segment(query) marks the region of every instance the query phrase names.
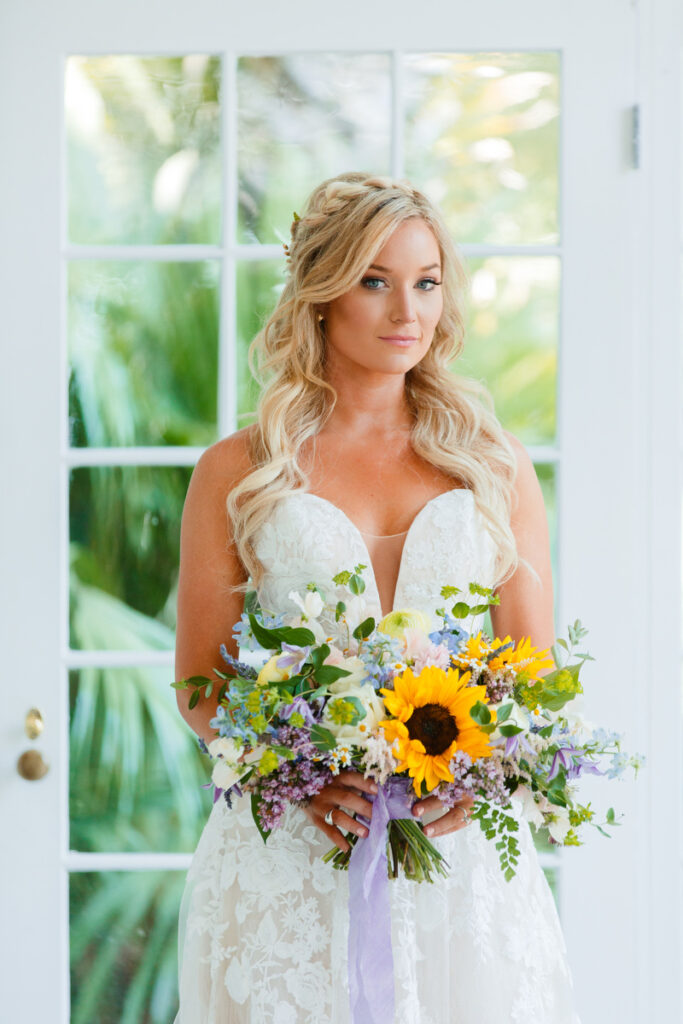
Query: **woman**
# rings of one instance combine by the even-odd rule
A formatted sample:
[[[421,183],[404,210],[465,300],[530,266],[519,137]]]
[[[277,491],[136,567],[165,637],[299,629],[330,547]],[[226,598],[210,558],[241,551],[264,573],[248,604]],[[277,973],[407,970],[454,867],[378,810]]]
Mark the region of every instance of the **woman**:
[[[253,345],[267,379],[256,424],[211,447],[200,459],[190,484],[182,525],[176,676],[211,675],[221,642],[236,656],[230,628],[239,618],[248,578],[266,609],[297,612],[288,595],[313,580],[325,586],[338,571],[366,564],[368,612],[378,618],[395,607],[416,607],[434,616],[444,581],[465,588],[470,581],[496,587],[502,601],[491,613],[496,635],[529,636],[544,648],[554,641],[548,534],[542,497],[531,461],[521,444],[501,428],[475,384],[453,376],[448,367],[463,348],[464,272],[440,216],[426,198],[408,183],[348,173],[319,185],[292,226],[289,279],[275,311]],[[319,1024],[349,1021],[346,979],[347,877],[319,860],[332,843],[346,850],[345,832],[366,830],[347,810],[371,816],[373,783],[350,771],[320,792],[305,808],[291,806],[265,847],[253,824],[248,800],[216,803],[190,869],[182,913],[180,1024]],[[396,1015],[399,1024],[577,1024],[556,910],[525,824],[520,831],[521,856],[517,875],[509,885],[503,880],[494,846],[467,824],[466,807],[443,808],[435,796],[417,802],[412,813],[435,819],[426,827],[451,866],[449,878],[430,885],[398,880],[391,883]],[[197,734],[209,742],[215,706],[207,701],[189,711],[186,691],[177,691],[181,712]]]

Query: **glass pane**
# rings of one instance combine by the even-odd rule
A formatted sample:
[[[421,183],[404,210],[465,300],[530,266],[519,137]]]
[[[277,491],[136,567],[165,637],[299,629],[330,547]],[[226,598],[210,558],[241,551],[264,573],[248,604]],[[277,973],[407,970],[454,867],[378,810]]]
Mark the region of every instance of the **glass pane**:
[[[217,439],[217,397],[220,265],[216,262],[176,263],[74,261],[68,267],[68,337],[70,366],[69,425],[72,446],[181,445],[208,445]]]
[[[553,576],[555,604],[557,606],[559,586],[558,573],[558,537],[557,504],[556,467],[552,464],[535,464],[536,473],[542,490],[548,522],[550,538],[551,560]],[[565,624],[558,624],[559,635],[564,635],[565,629]]]
[[[471,279],[470,302],[465,350],[454,369],[460,374],[482,380],[492,393],[497,414],[504,426],[527,444],[553,443],[556,430],[556,392],[559,310],[559,260],[554,257],[492,257],[487,259],[467,261]]]
[[[299,211],[309,191],[321,181],[342,171],[363,170],[379,174],[390,173],[391,86],[390,59],[386,54],[309,53],[274,57],[242,57],[238,64],[238,112],[239,240],[268,242],[288,240],[293,210]]]
[[[183,872],[140,872],[73,873],[70,878],[70,896],[71,1024],[170,1024],[177,1011],[177,923],[185,876]]]
[[[544,872],[556,904],[557,904],[559,910],[560,890],[560,875],[559,864],[558,867],[549,868],[549,867],[544,868]]]
[[[67,58],[65,92],[67,143],[68,238],[75,243],[219,243],[221,235],[220,90],[221,65],[218,57],[194,54],[174,57],[108,56],[91,57],[73,56]]]
[[[405,90],[406,100],[405,155],[407,176],[430,195],[441,208],[458,243],[525,244],[558,243],[559,55],[551,52],[497,53],[456,54],[438,53],[405,56]]]
[[[181,513],[191,472],[190,467],[97,467],[74,469],[70,477],[70,530],[71,552],[70,599],[70,634],[72,648],[97,650],[154,649],[172,649],[174,645],[175,605]]]
[[[265,260],[242,262],[237,266],[237,350],[238,412],[240,427],[250,422],[256,406],[259,390],[249,370],[247,355],[249,346],[254,337],[265,323],[272,312],[285,283],[285,258],[279,261]]]
[[[170,667],[85,668],[70,674],[70,849],[95,852],[191,852],[195,847],[211,807],[211,790],[202,788],[210,779],[210,765],[199,749],[195,736],[178,713],[175,691],[171,686],[174,670]]]

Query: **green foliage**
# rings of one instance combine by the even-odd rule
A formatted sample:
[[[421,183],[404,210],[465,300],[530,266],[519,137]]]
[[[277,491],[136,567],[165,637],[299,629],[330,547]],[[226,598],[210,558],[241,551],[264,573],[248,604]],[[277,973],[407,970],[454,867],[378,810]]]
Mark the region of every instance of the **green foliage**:
[[[477,800],[470,814],[470,819],[478,822],[488,841],[494,840],[497,835],[496,848],[499,853],[499,859],[506,881],[510,881],[514,877],[520,853],[519,843],[516,834],[519,830],[519,822],[512,816],[505,813],[505,809],[494,806],[483,800]]]

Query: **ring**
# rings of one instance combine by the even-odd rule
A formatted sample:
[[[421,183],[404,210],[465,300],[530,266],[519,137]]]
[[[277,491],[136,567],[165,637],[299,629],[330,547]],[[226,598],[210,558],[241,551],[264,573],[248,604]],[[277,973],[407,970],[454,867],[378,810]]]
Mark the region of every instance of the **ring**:
[[[334,825],[332,818],[332,815],[334,808],[330,808],[326,813],[324,817],[324,820],[327,825]]]
[[[469,821],[469,816],[468,811],[466,807],[462,807],[463,815],[463,825],[468,823]]]

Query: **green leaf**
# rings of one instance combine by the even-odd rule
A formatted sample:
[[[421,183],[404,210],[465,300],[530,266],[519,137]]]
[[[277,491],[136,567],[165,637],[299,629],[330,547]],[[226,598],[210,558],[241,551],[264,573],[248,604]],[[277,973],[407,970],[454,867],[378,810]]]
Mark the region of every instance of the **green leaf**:
[[[260,821],[258,814],[258,809],[261,803],[261,798],[255,791],[251,796],[251,805],[252,815],[257,828],[265,844],[270,834],[270,830],[264,830]]]
[[[195,689],[191,695],[189,701],[189,709],[193,709],[197,704],[199,700],[201,693],[200,689]]]
[[[361,576],[353,574],[350,579],[348,585],[352,593],[357,596],[363,593],[365,589],[365,583]]]
[[[614,808],[610,807],[606,813],[606,819],[609,824],[615,824],[615,813]]]
[[[497,721],[499,725],[506,721],[509,717],[513,709],[514,705],[511,701],[510,703],[504,705],[497,709]]]
[[[268,629],[259,624],[255,617],[250,613],[249,620],[254,637],[265,650],[277,650],[284,643],[302,647],[314,644],[316,636],[309,630],[302,627],[297,628],[285,627],[274,629]]]
[[[335,610],[335,621],[339,621],[341,617],[346,610],[346,604],[342,601],[338,601]]]
[[[470,708],[470,715],[472,719],[480,725],[484,726],[491,724],[491,712],[487,705],[483,701],[479,701]]]
[[[500,727],[500,733],[505,737],[511,737],[519,734],[525,730],[513,724],[508,724]]]
[[[314,671],[313,676],[315,680],[320,686],[325,685],[329,685],[341,678],[351,674],[351,672],[338,666],[328,665],[323,665]]]
[[[452,608],[451,612],[452,612],[453,617],[460,619],[467,617],[470,613],[470,609],[469,605],[464,602],[457,602]]]
[[[487,602],[486,604],[479,604],[475,605],[470,608],[470,613],[473,615],[478,615],[485,614],[488,610],[489,606]]]
[[[367,716],[367,711],[359,699],[355,697],[345,696],[342,698],[346,703],[350,704],[354,707],[355,713],[353,718],[349,724],[354,725]]]
[[[326,658],[330,652],[330,647],[326,644],[324,644],[313,649],[310,656],[311,664],[316,668],[321,667]]]
[[[336,747],[336,739],[332,733],[319,724],[315,724],[311,729],[310,734],[311,741],[316,748],[324,753],[332,750]]]
[[[375,627],[375,622],[374,618],[370,617],[362,621],[353,631],[353,637],[360,640],[366,639],[373,631]]]

